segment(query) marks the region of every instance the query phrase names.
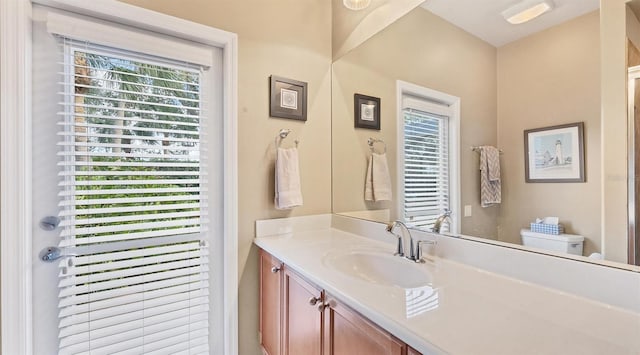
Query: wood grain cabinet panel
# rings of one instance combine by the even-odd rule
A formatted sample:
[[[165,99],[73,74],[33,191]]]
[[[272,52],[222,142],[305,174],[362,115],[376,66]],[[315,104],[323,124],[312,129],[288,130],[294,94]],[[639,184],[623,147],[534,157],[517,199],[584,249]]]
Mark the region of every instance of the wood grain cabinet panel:
[[[260,252],[260,343],[264,354],[269,355],[282,355],[281,351],[282,307],[282,297],[283,265],[280,261],[261,249]]]
[[[406,345],[387,332],[378,327],[357,313],[327,296],[325,315],[325,355],[402,355],[406,354]]]
[[[262,350],[265,355],[422,355],[387,332],[338,301],[327,296],[325,292],[296,273],[265,251],[260,250],[260,329]]]
[[[284,299],[283,308],[284,322],[283,327],[284,355],[322,355],[322,314],[322,291],[317,288],[292,271],[288,270],[285,265],[284,282]]]

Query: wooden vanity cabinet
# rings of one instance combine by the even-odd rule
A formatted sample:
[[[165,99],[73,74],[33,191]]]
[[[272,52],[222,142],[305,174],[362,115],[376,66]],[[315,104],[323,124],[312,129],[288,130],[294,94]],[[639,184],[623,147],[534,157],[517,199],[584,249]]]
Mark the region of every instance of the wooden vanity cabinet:
[[[322,327],[323,304],[322,291],[317,288],[290,270],[280,261],[263,250],[260,250],[260,341],[263,354],[270,355],[322,355]]]
[[[325,355],[368,355],[372,354],[383,355],[402,355],[406,354],[407,346],[387,332],[377,326],[355,312],[330,297],[327,297],[325,313]]]
[[[282,306],[283,263],[263,250],[260,250],[260,333],[260,344],[265,355],[281,355],[281,352]]]
[[[296,355],[300,354],[309,355],[322,355],[323,297],[322,291],[302,278],[291,270],[287,269],[285,264],[284,272],[283,311],[283,325],[282,330],[283,350],[282,355]]]
[[[384,330],[333,298],[327,296],[325,292],[296,273],[290,270],[281,262],[261,249],[260,256],[260,342],[264,354],[271,355],[421,355]]]

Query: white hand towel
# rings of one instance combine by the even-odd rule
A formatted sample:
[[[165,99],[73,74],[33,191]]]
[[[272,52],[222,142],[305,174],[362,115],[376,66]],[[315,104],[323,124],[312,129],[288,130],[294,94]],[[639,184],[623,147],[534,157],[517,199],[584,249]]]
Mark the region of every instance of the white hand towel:
[[[365,201],[374,201],[373,188],[373,175],[372,171],[373,163],[373,158],[371,155],[368,160],[367,170],[365,178],[365,198],[364,196]]]
[[[392,198],[392,192],[390,176],[386,156],[386,154],[382,154],[372,153],[368,162],[367,172],[365,182],[365,200],[377,202],[378,201],[390,201]]]
[[[482,146],[480,150],[480,169],[481,207],[487,207],[501,203],[501,187],[500,168],[499,151],[497,148],[490,146]]]
[[[275,167],[275,196],[274,201],[277,209],[291,209],[303,204],[300,181],[298,152],[296,148],[278,148],[277,153]]]

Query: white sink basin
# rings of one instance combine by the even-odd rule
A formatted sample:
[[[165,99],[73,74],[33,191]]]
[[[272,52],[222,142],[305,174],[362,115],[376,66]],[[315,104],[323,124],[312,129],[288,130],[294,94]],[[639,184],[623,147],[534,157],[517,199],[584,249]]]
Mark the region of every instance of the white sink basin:
[[[379,252],[357,251],[352,252],[336,253],[328,254],[323,260],[326,265],[346,275],[372,283],[390,286],[397,286],[403,288],[414,288],[429,285],[432,281],[432,276],[425,264],[418,264],[404,258]]]

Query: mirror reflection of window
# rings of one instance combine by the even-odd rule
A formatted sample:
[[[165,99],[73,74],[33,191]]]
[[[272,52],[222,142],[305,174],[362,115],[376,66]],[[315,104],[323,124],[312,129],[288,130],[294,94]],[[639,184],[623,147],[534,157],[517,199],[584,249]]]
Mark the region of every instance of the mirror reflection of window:
[[[402,145],[404,160],[404,184],[403,188],[404,198],[402,213],[405,221],[414,227],[431,230],[437,218],[451,207],[450,159],[449,148],[451,141],[449,126],[449,120],[452,113],[447,105],[435,103],[425,98],[407,95],[403,95],[402,104],[404,141]],[[450,226],[446,224],[442,231],[450,231]]]
[[[438,291],[430,286],[424,286],[415,288],[405,289],[406,318],[411,318],[430,311],[437,309],[439,304],[438,297]]]

